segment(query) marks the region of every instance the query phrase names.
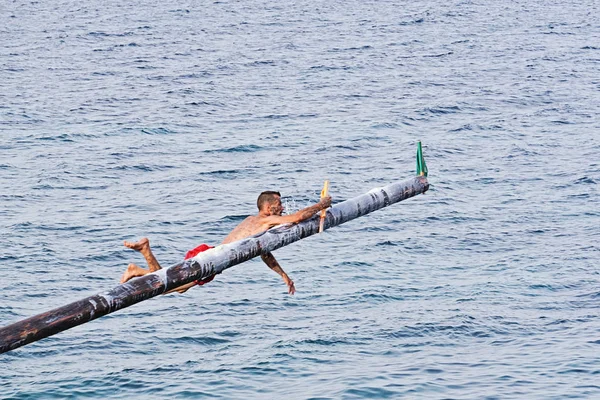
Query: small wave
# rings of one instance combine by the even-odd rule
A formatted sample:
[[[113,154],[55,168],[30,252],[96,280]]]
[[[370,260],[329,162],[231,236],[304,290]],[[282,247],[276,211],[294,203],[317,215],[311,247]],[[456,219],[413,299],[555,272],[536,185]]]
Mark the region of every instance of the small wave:
[[[463,316],[455,323],[421,323],[414,326],[406,326],[399,330],[387,331],[383,331],[379,334],[387,338],[435,337],[440,335],[446,337],[471,337],[486,338],[501,334],[507,334],[504,330],[496,326],[478,322],[473,317],[467,316]]]
[[[134,35],[134,32],[114,33],[110,33],[98,31],[92,31],[94,32],[90,32],[86,35],[94,37],[124,37]]]
[[[233,175],[238,174],[243,172],[244,171],[240,170],[234,169],[236,170],[220,170],[208,171],[200,172],[199,175],[211,175],[220,176]]]
[[[316,153],[325,153],[337,151],[356,151],[360,150],[360,147],[358,146],[334,145],[336,146],[321,147],[315,150]]]
[[[162,135],[171,134],[175,133],[175,132],[169,129],[161,127],[157,127],[159,128],[142,128],[140,132],[149,135]]]
[[[529,289],[538,290],[547,290],[553,292],[558,290],[553,286],[548,284],[533,284],[528,286]]]
[[[375,304],[391,302],[397,302],[405,300],[404,296],[385,294],[387,293],[375,293],[372,292],[368,293],[359,294],[361,299],[358,301],[362,304]]]
[[[592,196],[588,193],[581,193],[579,194],[569,195],[568,194],[567,199],[586,199],[591,197]]]
[[[437,58],[446,56],[451,55],[455,52],[449,51],[451,52],[443,53],[428,55],[424,55],[421,57],[428,58]]]
[[[519,157],[532,157],[537,156],[540,154],[537,152],[518,147],[516,147],[512,149],[511,153],[504,157],[506,159],[513,159]]]
[[[391,241],[387,240],[389,241],[380,242],[375,245],[378,246],[399,246],[403,244],[401,242]]]
[[[578,179],[573,183],[576,184],[596,184],[597,182],[593,179],[586,176],[583,177]]]
[[[436,107],[432,108],[428,107],[424,109],[419,113],[421,114],[433,114],[437,115],[452,114],[457,113],[461,111],[461,108],[457,106],[439,106],[441,107]]]
[[[271,375],[275,373],[279,373],[278,369],[267,367],[257,367],[251,366],[253,367],[244,367],[240,368],[240,372],[241,370],[244,374],[257,375]]]
[[[245,67],[253,67],[268,66],[272,66],[276,65],[276,62],[272,60],[264,60],[262,61],[256,61],[249,63],[244,64]]]
[[[251,152],[256,152],[264,149],[263,147],[256,145],[251,144],[253,145],[243,145],[232,147],[207,150],[203,151],[206,153],[220,153]]]
[[[290,115],[288,114],[271,114],[261,117],[263,119],[272,120],[276,120],[290,118]]]
[[[228,215],[218,220],[220,221],[231,222],[240,222],[244,220],[249,215]]]
[[[347,94],[349,95],[345,95],[344,98],[349,99],[356,99],[354,98],[360,99],[371,98],[371,96],[370,95],[358,94]]]
[[[139,170],[144,172],[159,171],[174,168],[176,167],[171,166],[152,166],[140,164],[141,165],[121,165],[109,168],[107,169],[114,170],[122,171],[133,170]]]
[[[338,340],[316,339],[307,339],[300,342],[298,343],[307,344],[311,344],[321,346],[331,346],[344,343],[346,342]]]
[[[222,331],[224,332],[216,333],[221,336],[230,338],[242,336],[243,335],[241,332],[237,331]]]
[[[231,341],[227,339],[218,338],[214,337],[206,337],[184,336],[174,337],[164,338],[160,340],[161,343],[166,344],[191,344],[212,345],[228,343]]]
[[[336,266],[344,266],[363,267],[371,267],[374,265],[371,263],[369,263],[357,261],[342,261],[344,262],[336,263]]]
[[[346,48],[333,48],[330,52],[349,51],[356,51],[369,50],[373,48],[373,47],[369,45],[365,45],[363,46],[358,46],[360,47],[355,46]]]
[[[456,132],[469,131],[473,130],[473,128],[471,124],[466,124],[461,127],[449,131],[452,132]]]
[[[386,122],[382,123],[379,123],[372,125],[372,128],[377,129],[396,129],[398,128],[398,124],[394,123]]]
[[[580,368],[571,368],[569,369],[563,370],[556,372],[560,375],[569,374],[577,374],[578,376],[581,374],[589,374],[594,375],[597,373],[593,370],[591,370]]]
[[[596,292],[594,292],[577,295],[576,297],[582,298],[599,299],[600,299],[600,291]]]
[[[394,391],[389,390],[379,387],[373,387],[365,386],[367,387],[347,389],[343,392],[343,398],[349,397],[352,398],[377,399],[398,398],[398,393]]]
[[[53,136],[44,136],[37,138],[37,140],[44,141],[55,141],[69,142],[73,142],[73,139],[70,138],[68,134],[59,134],[61,135]]]
[[[416,19],[408,21],[403,21],[397,24],[400,26],[407,26],[419,24],[421,24],[426,20],[423,18],[420,18]]]
[[[316,65],[318,66],[314,66],[310,67],[310,70],[321,70],[325,71],[348,70],[352,69],[352,67],[346,66],[339,66],[341,67],[334,66]]]
[[[205,106],[218,107],[222,107],[225,105],[224,104],[217,102],[199,101],[196,101],[192,102],[186,103],[186,105],[193,106]]]
[[[7,320],[4,318],[8,316],[13,317],[20,317],[21,315],[13,310],[13,308],[9,306],[0,306],[0,316],[2,316],[2,320],[5,321]]]
[[[570,32],[561,32],[549,31],[547,32],[541,32],[541,34],[546,35],[562,35],[560,36],[567,35],[574,35],[574,33]]]

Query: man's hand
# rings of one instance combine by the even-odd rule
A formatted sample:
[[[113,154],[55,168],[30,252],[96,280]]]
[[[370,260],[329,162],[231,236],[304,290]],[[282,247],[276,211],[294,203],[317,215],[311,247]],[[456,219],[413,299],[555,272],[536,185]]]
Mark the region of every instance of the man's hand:
[[[322,208],[320,209],[325,209],[331,206],[331,198],[330,196],[326,196],[321,199],[319,203]]]
[[[295,288],[294,283],[291,279],[287,278],[289,279],[285,282],[287,284],[288,288],[288,292],[290,295],[294,295],[295,291]]]
[[[288,287],[288,293],[292,296],[295,292],[295,288],[294,283],[289,277],[283,270],[273,255],[269,252],[265,253],[261,253],[261,257],[265,264],[279,275],[281,276],[285,283]]]

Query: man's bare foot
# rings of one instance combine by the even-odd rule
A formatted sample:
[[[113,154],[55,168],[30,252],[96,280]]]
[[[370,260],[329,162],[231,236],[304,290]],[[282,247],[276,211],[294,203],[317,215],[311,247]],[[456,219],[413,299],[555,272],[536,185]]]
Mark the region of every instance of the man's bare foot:
[[[137,251],[141,251],[149,247],[149,241],[147,238],[143,238],[137,242],[132,242],[124,241],[124,246]]]
[[[132,263],[130,263],[127,268],[120,281],[120,283],[124,283],[131,279],[135,277],[143,276],[151,272],[138,266]]]

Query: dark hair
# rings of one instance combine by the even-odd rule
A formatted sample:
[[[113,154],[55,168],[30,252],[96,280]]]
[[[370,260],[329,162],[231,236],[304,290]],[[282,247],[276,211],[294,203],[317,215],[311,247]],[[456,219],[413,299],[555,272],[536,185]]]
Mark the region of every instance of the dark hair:
[[[281,197],[280,193],[276,191],[263,191],[259,196],[257,200],[257,206],[259,210],[260,211],[265,203],[269,203],[275,201],[276,199],[275,195],[276,196]]]

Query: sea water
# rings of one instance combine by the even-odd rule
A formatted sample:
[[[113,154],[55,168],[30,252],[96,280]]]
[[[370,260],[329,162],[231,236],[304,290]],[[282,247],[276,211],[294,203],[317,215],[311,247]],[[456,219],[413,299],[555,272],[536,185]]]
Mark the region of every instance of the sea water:
[[[279,190],[293,209],[317,202],[324,179],[329,179],[334,203],[414,175],[416,142],[422,140],[431,186],[429,192],[275,251],[275,256],[296,283],[297,295],[289,296],[282,280],[257,259],[229,269],[209,284],[181,294],[155,298],[0,356],[0,399],[128,398],[321,399],[467,399],[600,398],[600,198],[600,6],[592,0],[472,1],[214,1],[210,2],[51,0],[41,2],[2,1],[0,13],[0,327],[115,287],[128,262],[144,265],[142,257],[121,244],[147,236],[161,264],[172,265],[198,243],[218,244],[244,217],[256,212],[255,199],[262,190]]]

